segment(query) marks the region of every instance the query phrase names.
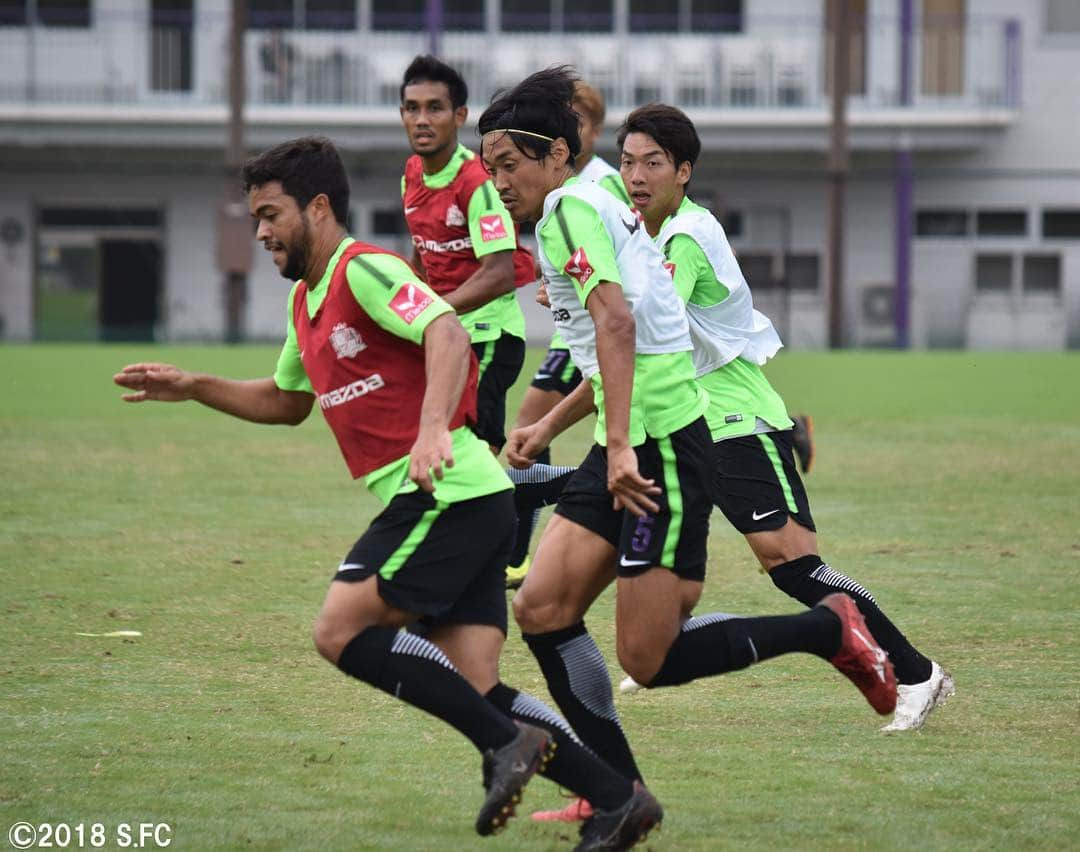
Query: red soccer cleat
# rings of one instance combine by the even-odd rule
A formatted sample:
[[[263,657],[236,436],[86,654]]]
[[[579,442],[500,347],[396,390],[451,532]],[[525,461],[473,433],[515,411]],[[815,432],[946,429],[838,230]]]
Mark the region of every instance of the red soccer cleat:
[[[841,643],[837,654],[829,661],[856,685],[874,709],[881,715],[891,714],[895,710],[897,699],[897,684],[893,667],[886,653],[875,641],[853,599],[844,593],[834,593],[821,600],[819,605],[828,608],[839,617],[841,624]]]

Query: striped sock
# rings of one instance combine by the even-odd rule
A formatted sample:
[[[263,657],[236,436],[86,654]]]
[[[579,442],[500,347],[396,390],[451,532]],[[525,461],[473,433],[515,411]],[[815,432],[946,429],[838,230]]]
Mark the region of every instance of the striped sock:
[[[623,776],[632,780],[640,780],[641,776],[618,718],[612,696],[612,686],[606,664],[598,647],[587,631],[583,621],[570,627],[542,634],[523,634],[524,640],[536,658],[545,677],[550,694],[569,723],[585,745]]]
[[[876,641],[889,655],[893,663],[898,681],[902,684],[922,683],[931,676],[932,662],[919,652],[881,610],[871,593],[855,580],[829,566],[816,554],[810,554],[775,567],[768,573],[775,585],[791,597],[810,607],[816,606],[825,596],[839,591],[847,594],[854,599]]]
[[[464,679],[440,649],[422,637],[388,627],[372,626],[351,639],[342,652],[337,664],[342,671],[448,723],[468,738],[481,752],[506,745],[517,736],[517,729],[512,720],[493,706]]]
[[[577,468],[537,463],[524,470],[508,468],[506,472],[515,485],[514,502],[518,521],[517,532],[508,563],[511,567],[520,565],[528,553],[532,535],[540,515],[540,508],[557,502],[567,482]]]
[[[542,771],[545,777],[585,799],[596,808],[615,809],[626,801],[633,793],[632,781],[620,775],[583,746],[566,721],[551,708],[537,699],[499,682],[486,696],[487,700],[512,718],[547,730],[552,734],[557,746],[552,759]]]

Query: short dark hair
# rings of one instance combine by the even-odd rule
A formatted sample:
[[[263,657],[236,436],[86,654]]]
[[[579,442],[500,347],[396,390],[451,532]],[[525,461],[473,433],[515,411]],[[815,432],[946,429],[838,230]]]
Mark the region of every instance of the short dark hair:
[[[556,139],[561,137],[566,140],[572,161],[581,151],[579,128],[580,118],[571,106],[578,77],[570,66],[563,65],[550,67],[531,75],[510,90],[498,90],[478,121],[478,131],[482,136],[494,130],[509,129],[525,131]],[[544,139],[515,132],[511,137],[518,150],[531,159],[542,160],[550,153],[551,143]]]
[[[319,194],[327,195],[337,223],[344,225],[347,221],[350,189],[344,165],[336,148],[329,138],[318,136],[310,136],[284,142],[248,160],[241,169],[244,193],[274,181],[280,182],[285,193],[294,198],[302,211]]]
[[[401,102],[405,100],[405,88],[409,85],[422,82],[433,82],[446,84],[452,106],[455,109],[466,105],[468,100],[468,89],[464,79],[457,70],[431,55],[418,55],[413,60],[404,73],[399,95]]]
[[[694,125],[684,112],[673,106],[659,103],[652,103],[633,110],[626,118],[617,135],[617,147],[621,150],[627,137],[632,133],[642,133],[651,137],[671,158],[676,168],[686,161],[693,169],[701,150],[701,142]]]

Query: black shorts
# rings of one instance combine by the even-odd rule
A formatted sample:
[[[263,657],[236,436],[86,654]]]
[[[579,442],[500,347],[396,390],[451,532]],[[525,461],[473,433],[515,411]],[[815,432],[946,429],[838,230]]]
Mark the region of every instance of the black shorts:
[[[781,529],[789,517],[810,531],[816,531],[805,489],[797,470],[792,447],[791,430],[749,435],[714,443],[715,473],[715,502],[733,526],[743,534]]]
[[[394,497],[352,548],[334,575],[337,581],[356,582],[376,574],[380,596],[390,605],[419,615],[423,624],[430,627],[445,623],[494,625],[506,633],[505,569],[513,540],[516,521],[512,492],[509,490],[452,504],[438,503],[428,492],[419,491]]]
[[[605,448],[595,444],[564,489],[554,511],[603,537],[618,550],[618,575],[624,577],[637,576],[652,567],[660,566],[672,569],[682,579],[702,581],[705,575],[709,518],[712,510],[710,474],[711,438],[704,418],[700,419],[662,439],[649,438],[635,449],[640,473],[645,479],[653,479],[664,491],[653,500],[660,505],[660,512],[639,518],[625,510],[614,511],[612,494],[607,490],[607,457]]]
[[[543,361],[532,379],[531,386],[543,391],[556,391],[564,396],[568,396],[582,381],[582,375],[571,359],[569,349],[549,349]]]
[[[526,344],[521,338],[505,333],[496,340],[471,344],[479,363],[479,372],[477,394],[477,422],[472,430],[490,445],[501,449],[505,443],[506,395],[517,379],[524,362]]]

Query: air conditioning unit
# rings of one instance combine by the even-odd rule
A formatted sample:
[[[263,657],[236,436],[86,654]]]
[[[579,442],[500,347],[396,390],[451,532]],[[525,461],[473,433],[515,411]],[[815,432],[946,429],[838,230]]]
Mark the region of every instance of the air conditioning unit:
[[[895,286],[890,283],[874,283],[863,285],[860,290],[860,302],[858,336],[860,346],[891,346],[895,344]]]

